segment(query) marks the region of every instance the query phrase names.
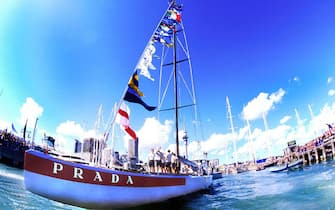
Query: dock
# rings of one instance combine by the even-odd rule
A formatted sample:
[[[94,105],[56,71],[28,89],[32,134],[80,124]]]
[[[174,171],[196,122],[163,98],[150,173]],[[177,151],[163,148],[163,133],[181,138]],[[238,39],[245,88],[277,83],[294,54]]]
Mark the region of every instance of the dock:
[[[289,158],[290,160],[295,159],[303,159],[305,165],[309,165],[322,162],[329,160],[331,160],[335,158],[335,133],[332,133],[328,132],[323,135],[317,138],[312,140],[304,145],[301,146],[289,147],[287,149],[284,156],[285,158]]]

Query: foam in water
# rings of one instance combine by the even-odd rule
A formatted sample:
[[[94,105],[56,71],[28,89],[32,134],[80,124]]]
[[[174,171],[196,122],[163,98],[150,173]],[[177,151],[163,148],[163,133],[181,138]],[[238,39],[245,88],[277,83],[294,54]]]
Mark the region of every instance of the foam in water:
[[[24,179],[23,175],[22,175],[11,173],[5,170],[0,170],[0,176],[9,178],[21,181],[25,180]]]

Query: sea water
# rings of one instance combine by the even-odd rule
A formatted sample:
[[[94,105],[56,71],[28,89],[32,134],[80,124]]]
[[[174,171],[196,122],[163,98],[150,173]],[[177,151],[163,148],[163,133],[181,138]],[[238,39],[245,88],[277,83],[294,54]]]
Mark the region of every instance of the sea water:
[[[247,172],[235,175],[227,175],[220,179],[214,180],[211,189],[198,193],[160,203],[131,208],[131,210],[164,209],[170,209],[174,210],[181,209],[263,209],[281,209],[286,210],[297,209],[335,209],[335,161],[331,161],[323,163],[312,165],[299,170],[279,173],[273,173],[267,170]],[[47,199],[29,192],[24,189],[23,170],[13,168],[0,163],[0,209],[78,209],[80,208],[53,201]]]

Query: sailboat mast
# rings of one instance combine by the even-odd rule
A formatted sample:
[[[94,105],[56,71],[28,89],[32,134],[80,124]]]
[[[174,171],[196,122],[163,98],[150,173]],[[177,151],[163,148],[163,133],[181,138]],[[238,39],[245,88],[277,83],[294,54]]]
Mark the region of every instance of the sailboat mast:
[[[226,96],[226,100],[227,108],[228,116],[231,128],[231,130],[233,138],[234,153],[233,158],[234,158],[234,162],[237,166],[238,164],[236,156],[236,146],[235,131],[232,118],[231,107],[229,100],[229,98],[230,97]]]
[[[176,28],[174,28],[173,33],[173,55],[174,71],[173,69],[174,75],[174,85],[175,103],[175,117],[176,135],[176,150],[177,158],[179,155],[179,139],[178,132],[179,134],[178,119],[178,94],[177,77],[177,60],[176,55],[177,51],[176,42]]]

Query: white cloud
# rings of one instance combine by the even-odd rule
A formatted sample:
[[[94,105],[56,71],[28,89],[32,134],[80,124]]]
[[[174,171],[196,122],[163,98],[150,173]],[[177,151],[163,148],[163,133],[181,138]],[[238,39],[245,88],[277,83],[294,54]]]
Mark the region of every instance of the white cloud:
[[[7,129],[10,130],[11,128],[11,126],[10,128],[11,124],[5,121],[0,120],[0,129],[3,130]]]
[[[43,112],[43,107],[40,106],[33,98],[29,97],[27,97],[25,102],[22,106],[20,110],[21,115],[20,118],[20,122],[23,126],[25,123],[27,119],[28,121],[28,127],[33,128],[35,124],[35,121],[36,119],[41,117]]]
[[[245,106],[242,112],[242,116],[244,120],[253,120],[262,118],[263,115],[267,115],[268,112],[272,109],[273,109],[275,104],[280,102],[282,98],[285,94],[285,92],[281,87],[277,92],[273,93],[270,95],[267,93],[262,92],[255,98],[249,102],[248,102],[247,106]]]
[[[68,120],[64,122],[59,124],[59,125],[56,129],[56,133],[55,135],[56,139],[56,143],[55,143],[58,149],[65,152],[73,152],[74,150],[74,140],[77,139],[81,141],[85,138],[93,137],[94,138],[100,138],[100,140],[103,136],[103,134],[97,134],[95,130],[91,129],[92,130],[84,130],[81,125],[73,121]]]
[[[149,154],[150,149],[152,148],[156,148],[161,146],[163,149],[168,143],[168,141],[172,131],[172,126],[173,122],[169,120],[164,121],[163,125],[154,117],[150,117],[152,118],[146,118],[142,127],[136,132],[140,142],[139,145],[139,151],[143,154]]]
[[[292,127],[285,125],[280,125],[275,128],[264,131],[259,129],[255,129],[252,133],[252,138],[250,142],[245,144],[239,148],[237,153],[240,155],[244,154],[247,159],[245,160],[250,160],[250,154],[254,153],[257,158],[262,158],[266,157],[270,155],[282,155],[282,151],[289,140],[288,141],[288,136],[291,131],[292,133]]]
[[[333,80],[333,77],[328,77],[327,82],[327,84],[331,84]]]
[[[200,159],[204,158],[203,153],[207,152],[209,156],[209,158],[215,156],[220,155],[218,156],[226,155],[228,152],[228,148],[230,144],[232,144],[234,138],[236,139],[237,137],[236,135],[234,136],[230,133],[226,134],[221,134],[213,133],[207,140],[201,141],[200,142],[200,149],[199,146],[198,141],[191,141],[188,146],[188,150],[189,158],[192,159]],[[180,143],[180,151],[181,155],[184,155],[185,151],[185,145]],[[169,149],[173,151],[175,150],[175,146],[174,144],[169,146]]]
[[[62,123],[57,126],[56,131],[55,139],[56,139],[55,145],[56,149],[65,152],[73,152],[74,150],[74,139],[80,139],[80,140],[84,137],[84,133],[85,133],[82,127],[78,124],[73,121],[67,121]]]
[[[320,135],[322,131],[323,132],[328,129],[327,125],[325,124],[330,124],[335,122],[335,103],[334,103],[331,105],[325,104],[320,111],[321,112],[310,121],[308,126],[307,129],[309,132],[309,136],[313,138],[314,137],[316,137],[316,135]]]
[[[335,89],[330,89],[328,92],[329,97],[330,96],[334,96],[335,94]]]
[[[233,138],[232,134],[228,133],[229,134],[219,134],[213,133],[206,141],[202,142],[201,143],[201,147],[203,151],[210,152],[218,153],[222,151],[225,151],[229,143],[231,143],[234,138]]]
[[[78,124],[73,121],[68,121],[61,123],[56,130],[57,134],[69,136],[73,136],[82,137],[84,133],[84,131],[82,127]]]
[[[284,124],[290,120],[291,118],[292,117],[287,115],[285,116],[280,120],[280,124]]]

